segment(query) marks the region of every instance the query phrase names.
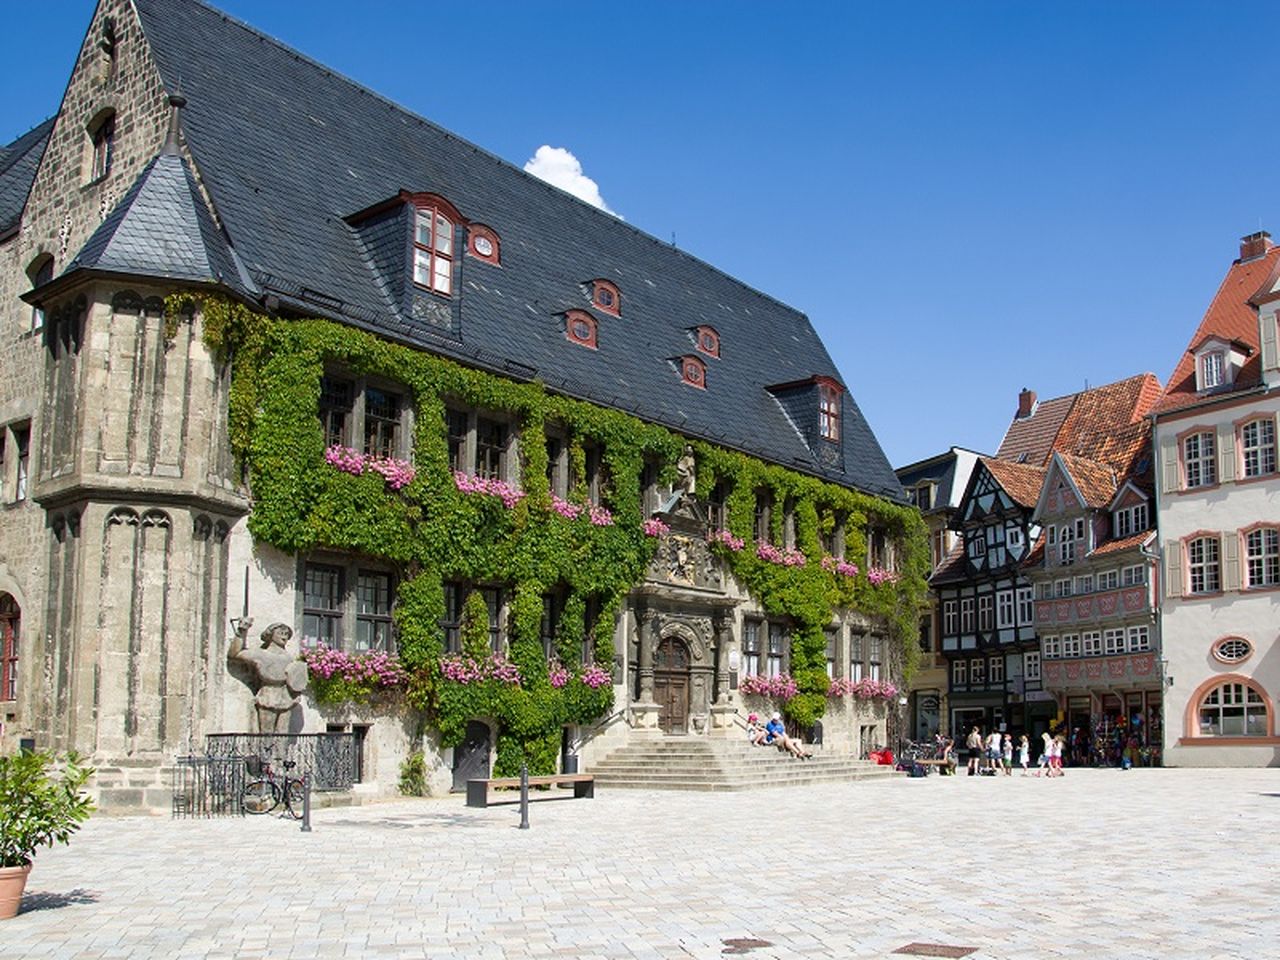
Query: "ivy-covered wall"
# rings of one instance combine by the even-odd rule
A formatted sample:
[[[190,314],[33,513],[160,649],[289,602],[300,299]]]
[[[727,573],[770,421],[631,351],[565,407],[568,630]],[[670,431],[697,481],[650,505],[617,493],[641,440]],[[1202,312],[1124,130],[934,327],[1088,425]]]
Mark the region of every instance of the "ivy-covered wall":
[[[171,298],[169,317],[200,307],[206,342],[222,362],[232,363],[229,428],[233,450],[247,470],[254,504],[248,527],[254,536],[292,554],[323,548],[352,551],[393,564],[400,573],[395,618],[411,699],[439,727],[444,745],[457,745],[472,717],[492,717],[500,723],[495,775],[513,774],[526,759],[531,771],[552,772],[563,724],[593,721],[611,708],[613,689],[550,677],[540,638],[543,594],[560,589],[566,598],[556,632],[556,656],[571,672],[580,666],[584,638],[594,636],[597,662],[612,664],[612,626],[629,590],[642,580],[656,542],[643,531],[641,476],[646,460],[661,464],[661,479],[669,482],[686,439],[623,413],[549,393],[542,384],[510,381],[325,320],[271,318],[227,299],[201,299]],[[914,670],[918,608],[926,588],[927,542],[918,512],[708,444],[695,442],[700,491],[725,483],[730,530],[747,548],[718,547],[737,579],[769,614],[788,617],[792,624],[792,671],[801,692],[787,704],[792,718],[806,725],[822,715],[827,685],[824,630],[837,608],[853,608],[888,620],[905,674]],[[414,405],[413,480],[395,490],[379,472],[348,473],[327,463],[318,410],[320,380],[327,367],[403,383]],[[460,684],[442,674],[445,580],[502,584],[512,591],[509,654],[520,680],[493,678]],[[445,404],[506,413],[521,436],[535,440],[519,444],[523,497],[508,505],[498,496],[461,491],[449,467]],[[543,437],[548,424],[568,434],[572,483],[568,501],[585,505],[585,447],[601,449],[606,479],[602,495],[614,522],[595,524],[585,510],[574,519],[553,508]],[[849,557],[866,556],[865,532],[872,524],[885,529],[897,544],[899,576],[882,585],[824,568],[820,532],[828,532],[843,522]],[[756,556],[752,532],[755,496],[769,490],[775,504],[793,503],[796,547],[808,558],[803,565],[784,566]],[[782,543],[783,510],[773,511],[772,542]],[[585,622],[589,597],[597,598],[598,623]]]

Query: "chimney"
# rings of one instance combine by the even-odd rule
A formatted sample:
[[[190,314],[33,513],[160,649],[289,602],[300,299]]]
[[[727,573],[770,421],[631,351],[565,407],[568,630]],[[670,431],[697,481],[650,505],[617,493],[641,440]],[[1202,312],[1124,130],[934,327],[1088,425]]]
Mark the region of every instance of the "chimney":
[[[1240,245],[1240,260],[1244,261],[1254,259],[1262,256],[1275,246],[1271,241],[1271,235],[1265,231],[1259,231],[1241,238]]]
[[[1035,392],[1024,387],[1019,394],[1019,399],[1017,415],[1017,419],[1024,419],[1030,417],[1035,408],[1037,396]]]

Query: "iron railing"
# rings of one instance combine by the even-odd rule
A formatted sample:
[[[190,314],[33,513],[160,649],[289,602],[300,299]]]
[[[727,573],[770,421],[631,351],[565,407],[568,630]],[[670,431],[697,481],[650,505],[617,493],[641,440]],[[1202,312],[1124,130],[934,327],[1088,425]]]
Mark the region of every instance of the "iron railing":
[[[173,818],[211,818],[243,815],[242,799],[244,791],[246,769],[242,757],[178,756],[173,770],[172,813]]]
[[[358,744],[354,733],[277,734],[220,733],[206,735],[206,753],[211,758],[236,759],[243,768],[250,759],[256,763],[265,757],[279,772],[284,773],[283,762],[291,762],[295,765],[289,769],[289,776],[307,776],[315,791],[336,791],[349,790],[356,780],[359,767]]]

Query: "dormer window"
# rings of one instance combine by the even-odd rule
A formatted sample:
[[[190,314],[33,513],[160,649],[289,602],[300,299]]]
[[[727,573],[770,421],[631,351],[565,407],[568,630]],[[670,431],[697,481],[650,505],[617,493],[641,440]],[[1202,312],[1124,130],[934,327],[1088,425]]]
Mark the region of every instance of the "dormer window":
[[[704,363],[699,358],[691,356],[680,357],[680,369],[683,382],[694,387],[705,389],[706,368]]]
[[[822,438],[829,441],[838,442],[840,438],[840,417],[841,413],[840,392],[836,387],[830,384],[824,383],[819,385],[819,433]]]
[[[621,300],[619,288],[609,280],[598,279],[592,282],[592,301],[594,306],[601,311],[611,315],[621,317]]]
[[[1224,355],[1222,351],[1211,351],[1201,356],[1199,362],[1200,382],[1199,389],[1206,390],[1221,386],[1224,381]]]
[[[695,343],[698,350],[702,353],[717,359],[720,355],[720,340],[717,332],[710,326],[703,325],[696,328],[695,333]]]
[[[115,112],[107,111],[92,124],[89,132],[91,147],[88,175],[88,182],[96,181],[106,176],[111,170],[114,152],[115,122]]]
[[[452,286],[453,236],[454,224],[436,206],[417,206],[414,229],[414,282],[420,286],[446,296],[450,295]]]
[[[592,349],[598,349],[598,325],[595,318],[583,311],[574,310],[566,312],[566,337],[570,341]]]
[[[499,239],[494,231],[485,226],[471,223],[468,227],[468,253],[477,259],[496,265],[500,265],[500,244]]]

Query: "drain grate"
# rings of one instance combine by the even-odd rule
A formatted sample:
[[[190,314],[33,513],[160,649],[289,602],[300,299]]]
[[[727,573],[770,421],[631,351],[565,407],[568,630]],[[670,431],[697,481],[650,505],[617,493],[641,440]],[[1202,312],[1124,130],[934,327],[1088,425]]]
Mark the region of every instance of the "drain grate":
[[[973,947],[912,942],[891,952],[895,954],[945,958],[961,958],[973,953],[979,948]]]
[[[722,953],[732,955],[742,955],[752,950],[773,946],[770,941],[754,938],[732,938],[721,940],[725,947]]]

